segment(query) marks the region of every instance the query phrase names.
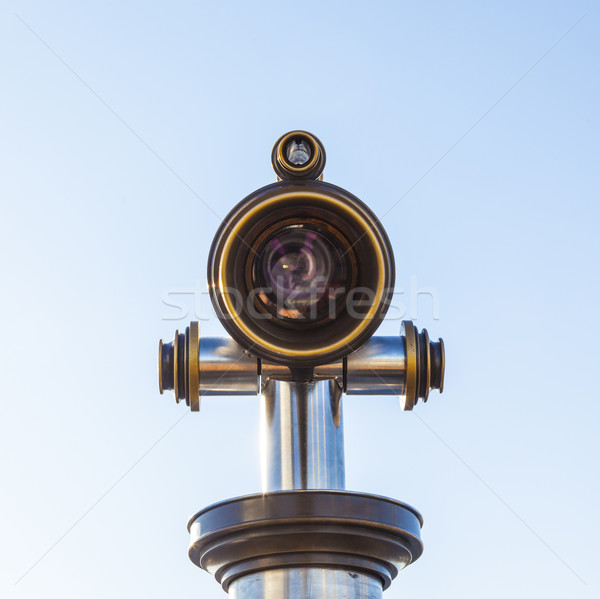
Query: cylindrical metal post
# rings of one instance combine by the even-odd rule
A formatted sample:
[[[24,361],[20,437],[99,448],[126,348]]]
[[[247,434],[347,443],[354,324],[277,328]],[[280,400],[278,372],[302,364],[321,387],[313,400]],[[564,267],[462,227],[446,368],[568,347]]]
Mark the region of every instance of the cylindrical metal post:
[[[297,599],[381,599],[383,590],[381,581],[376,578],[360,572],[319,568],[288,568],[269,570],[248,575],[234,581],[229,590],[230,599],[272,599],[276,598]]]
[[[341,390],[335,379],[315,382],[298,382],[275,380],[267,380],[261,399],[261,459],[263,492],[300,489],[345,489],[345,478]]]

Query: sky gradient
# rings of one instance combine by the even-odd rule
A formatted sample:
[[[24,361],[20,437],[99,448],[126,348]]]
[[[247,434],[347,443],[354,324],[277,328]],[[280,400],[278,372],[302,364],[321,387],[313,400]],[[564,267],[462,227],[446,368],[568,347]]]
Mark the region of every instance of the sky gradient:
[[[407,315],[446,343],[446,386],[411,413],[402,413],[397,398],[349,397],[344,403],[347,488],[386,495],[412,504],[424,515],[424,555],[396,578],[386,598],[585,598],[598,596],[599,456],[599,183],[600,40],[597,11],[587,2],[257,2],[6,2],[0,6],[0,131],[2,395],[0,421],[1,508],[0,595],[8,598],[225,597],[215,581],[188,561],[186,522],[193,513],[212,502],[259,490],[257,399],[207,397],[198,416],[157,391],[156,345],[197,316],[204,335],[224,335],[205,294],[207,252],[221,218],[248,193],[275,180],[269,161],[273,142],[295,127],[311,131],[324,142],[328,158],[324,179],[350,190],[374,210],[388,231],[396,256],[396,301],[378,332],[393,335]]]

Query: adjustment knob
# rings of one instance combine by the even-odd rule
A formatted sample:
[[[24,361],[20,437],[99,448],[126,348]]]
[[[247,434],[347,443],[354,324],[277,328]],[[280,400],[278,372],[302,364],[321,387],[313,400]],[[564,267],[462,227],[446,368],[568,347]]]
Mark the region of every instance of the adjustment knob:
[[[185,334],[181,334],[176,330],[173,342],[165,343],[160,339],[159,345],[158,368],[159,390],[162,395],[165,390],[173,390],[178,403],[184,399],[192,411],[199,411],[199,323],[193,320],[186,329]]]
[[[437,342],[430,341],[426,328],[420,333],[411,321],[403,321],[402,325],[405,346],[406,364],[406,391],[405,396],[401,397],[402,410],[412,410],[420,398],[426,403],[430,389],[437,389],[442,394],[443,388],[445,365],[445,355],[443,341],[440,337]]]

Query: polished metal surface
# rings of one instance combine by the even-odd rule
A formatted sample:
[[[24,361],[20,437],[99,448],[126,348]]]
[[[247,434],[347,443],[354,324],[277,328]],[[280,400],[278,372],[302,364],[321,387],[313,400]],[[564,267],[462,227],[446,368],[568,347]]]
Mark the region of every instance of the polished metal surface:
[[[305,383],[270,379],[264,388],[261,398],[261,429],[260,434],[262,487],[264,492],[294,489],[343,489],[345,485],[344,454],[341,389],[336,380],[329,380]]]
[[[201,337],[200,342],[199,356],[200,390],[201,395],[255,395],[259,394],[258,381],[258,367],[256,358],[248,356],[238,344],[230,338]]]
[[[423,329],[420,333],[412,321],[402,321],[402,329],[406,355],[405,378],[406,382],[404,392],[400,397],[400,404],[403,411],[411,411],[420,398],[426,403],[430,389],[436,389],[443,393],[445,366],[445,355],[444,344],[441,338],[436,342],[430,341],[427,330]]]
[[[405,379],[406,361],[404,339],[400,336],[378,336],[370,339],[364,346],[348,356],[347,365],[346,394],[375,395],[403,395],[405,391]]]
[[[263,571],[251,574],[238,579],[231,584],[229,592],[230,599],[382,599],[382,583],[376,578],[358,571],[338,570],[323,568],[283,568]]]
[[[327,379],[337,379],[340,386],[343,386],[344,368],[344,361],[340,361],[332,363],[316,366],[313,371],[313,375],[312,380],[317,381]],[[263,361],[261,367],[262,386],[265,387],[269,379],[282,380],[292,380],[292,374],[288,366],[276,364],[270,364]]]
[[[192,321],[183,334],[175,330],[174,341],[167,343],[159,342],[158,368],[159,390],[161,394],[167,389],[173,390],[177,402],[184,400],[193,412],[198,412],[200,408],[200,396],[198,362],[200,335],[199,325],[198,321]]]
[[[335,380],[338,386],[350,395],[396,395],[400,397],[402,410],[412,410],[418,399],[426,400],[431,389],[443,390],[445,359],[443,341],[432,342],[425,329],[420,332],[407,320],[404,324],[404,335],[372,337],[359,349],[341,361],[316,366],[313,371],[312,382]],[[287,366],[262,362],[249,355],[232,338],[198,337],[197,323],[191,322],[184,335],[176,332],[174,341],[170,343],[159,342],[159,391],[174,389],[177,401],[184,399],[194,412],[199,408],[198,396],[233,395],[253,396],[267,389],[272,381],[293,381],[292,373]],[[192,365],[198,363],[196,376]]]
[[[224,219],[215,236],[209,254],[209,291],[214,310],[226,331],[245,349],[263,361],[285,365],[295,369],[307,368],[338,361],[362,345],[373,335],[389,307],[393,291],[394,268],[392,247],[381,223],[365,204],[346,190],[326,182],[305,180],[299,182],[290,181],[268,185],[247,196]],[[274,283],[274,272],[267,276],[266,248],[292,230],[317,230],[329,249],[319,259],[311,252],[311,263],[325,267],[327,286],[331,283],[330,294],[324,294],[325,288],[318,293],[322,301],[314,315],[298,312],[298,304],[288,305],[291,291]],[[310,280],[297,284],[304,288],[313,284],[316,290],[321,271],[313,268]],[[282,256],[289,254],[282,245]],[[333,261],[330,272],[325,266]],[[313,299],[308,304],[315,306]]]
[[[312,381],[334,380],[348,395],[397,395],[402,398],[401,405],[406,411],[412,409],[420,397],[425,401],[431,388],[443,392],[444,364],[445,360],[443,341],[434,342],[429,340],[426,329],[420,333],[409,322],[405,335],[372,337],[358,350],[341,361],[314,367]],[[184,335],[176,333],[174,342],[159,344],[159,391],[174,390],[178,401],[184,398],[194,411],[198,390],[201,396],[222,395],[256,395],[273,380],[292,381],[292,373],[287,366],[262,362],[249,355],[232,338],[202,337],[193,334],[196,323],[192,322]],[[198,363],[198,379],[194,378],[193,369],[188,365]]]
[[[293,490],[243,496],[217,503],[202,510],[193,516],[188,523],[190,538],[189,557],[193,563],[213,575],[227,592],[235,580],[256,572],[285,568],[328,568],[365,573],[377,578],[385,589],[389,587],[399,571],[418,559],[423,550],[420,534],[422,519],[419,513],[409,505],[389,498],[356,492],[325,490]]]

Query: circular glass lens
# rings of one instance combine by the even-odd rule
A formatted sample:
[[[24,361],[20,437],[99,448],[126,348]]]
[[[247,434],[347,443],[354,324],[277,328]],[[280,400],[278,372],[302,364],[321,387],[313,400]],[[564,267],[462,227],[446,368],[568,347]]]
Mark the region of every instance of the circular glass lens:
[[[300,166],[307,163],[311,156],[311,152],[310,145],[306,141],[302,140],[299,142],[295,140],[292,140],[287,147],[287,157],[290,163],[297,166]]]
[[[335,317],[339,300],[344,294],[347,275],[347,270],[342,253],[331,240],[319,232],[303,225],[286,227],[274,234],[264,245],[254,261],[256,279],[260,287],[256,295],[268,309],[279,318],[317,320]]]

